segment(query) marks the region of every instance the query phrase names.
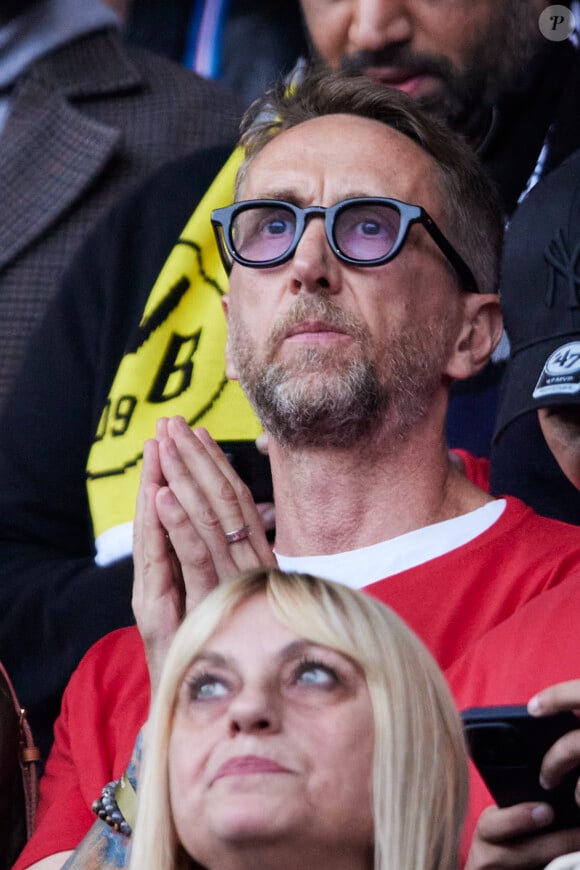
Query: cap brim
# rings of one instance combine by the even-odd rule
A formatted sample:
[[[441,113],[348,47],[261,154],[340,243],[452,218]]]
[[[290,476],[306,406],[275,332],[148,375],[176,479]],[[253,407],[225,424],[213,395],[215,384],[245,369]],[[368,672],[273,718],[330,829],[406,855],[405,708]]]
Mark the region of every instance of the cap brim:
[[[502,384],[501,396],[493,438],[494,442],[498,440],[505,428],[515,419],[528,412],[539,408],[571,404],[580,404],[580,332],[550,338],[515,352],[508,362]]]

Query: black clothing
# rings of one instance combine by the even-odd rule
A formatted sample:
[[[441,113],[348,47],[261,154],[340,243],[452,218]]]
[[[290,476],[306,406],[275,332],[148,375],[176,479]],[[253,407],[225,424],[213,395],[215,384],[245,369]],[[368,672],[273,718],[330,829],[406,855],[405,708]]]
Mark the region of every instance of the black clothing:
[[[497,105],[494,120],[494,131],[487,139],[480,156],[490,176],[494,180],[507,215],[511,216],[517,206],[517,202],[536,166],[545,142],[547,148],[542,169],[542,176],[558,166],[569,155],[580,148],[580,51],[567,41],[548,45],[530,69],[530,82],[528,88],[504,96]],[[477,378],[463,383],[457,382],[452,389],[447,426],[447,438],[450,446],[464,448],[478,456],[489,456],[498,402],[498,388],[503,370],[491,362]],[[511,489],[503,489],[509,493],[525,499],[522,494]],[[538,504],[530,503],[537,512],[543,512]]]
[[[221,30],[219,44],[209,48],[219,56],[220,62],[216,77],[247,105],[264,90],[291,71],[298,58],[306,53],[307,46],[299,4],[296,0],[274,3],[270,0],[230,0]],[[198,12],[195,0],[136,0],[133,5],[127,28],[127,41],[143,46],[179,62],[188,61],[188,34],[192,26],[192,19]]]
[[[133,623],[131,607],[132,563],[127,558],[101,568],[94,563],[94,541],[84,481],[87,458],[103,408],[131,329],[138,323],[159,272],[193,210],[231,151],[218,147],[170,163],[101,222],[72,263],[40,329],[33,339],[14,392],[9,397],[0,427],[0,562],[3,576],[0,585],[0,658],[8,668],[43,752],[52,740],[52,722],[58,713],[61,695],[68,678],[86,650],[108,631]]]
[[[517,496],[543,515],[580,526],[580,493],[564,475],[546,443],[537,418],[535,410],[517,418],[505,430],[498,444],[492,446],[490,468],[490,490],[493,495],[500,496],[506,494]]]

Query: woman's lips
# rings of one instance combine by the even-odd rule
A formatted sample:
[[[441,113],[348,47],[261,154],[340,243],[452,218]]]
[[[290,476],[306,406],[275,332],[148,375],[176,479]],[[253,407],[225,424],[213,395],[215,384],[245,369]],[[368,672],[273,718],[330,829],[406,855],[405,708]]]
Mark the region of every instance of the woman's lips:
[[[271,759],[259,756],[249,755],[232,757],[222,764],[218,769],[212,780],[212,783],[222,778],[229,777],[236,777],[259,774],[291,773],[288,769]]]

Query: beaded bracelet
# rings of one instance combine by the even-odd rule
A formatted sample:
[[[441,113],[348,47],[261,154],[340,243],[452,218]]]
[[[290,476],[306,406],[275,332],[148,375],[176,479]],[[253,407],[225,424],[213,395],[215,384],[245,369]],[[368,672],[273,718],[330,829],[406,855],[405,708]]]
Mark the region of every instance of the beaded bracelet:
[[[132,832],[131,824],[128,822],[119,806],[118,797],[122,789],[129,789],[134,794],[133,788],[128,780],[124,776],[117,780],[113,780],[103,787],[101,797],[96,799],[92,805],[93,812],[108,825],[125,836],[130,837]]]

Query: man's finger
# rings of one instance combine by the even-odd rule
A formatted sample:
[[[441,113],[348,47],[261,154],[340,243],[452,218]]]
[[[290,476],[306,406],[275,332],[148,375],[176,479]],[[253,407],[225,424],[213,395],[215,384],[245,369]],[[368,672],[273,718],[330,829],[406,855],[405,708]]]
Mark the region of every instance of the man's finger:
[[[168,437],[168,417],[159,417],[156,422],[156,439],[159,441],[164,438]]]
[[[465,870],[497,870],[501,868],[519,870],[538,870],[543,867],[557,856],[580,849],[580,828],[561,831],[544,832],[544,828],[553,821],[553,812],[547,804],[531,803],[524,803],[507,808],[489,807],[481,814],[473,839]]]
[[[571,731],[556,741],[543,758],[540,774],[540,782],[544,788],[549,789],[557,786],[565,774],[580,767],[580,722],[579,729]]]
[[[163,485],[163,479],[159,462],[157,442],[153,440],[149,440],[144,443],[142,465],[137,496],[133,527],[134,544],[136,536],[142,535],[143,515],[145,500],[144,492],[152,484]],[[134,547],[134,553],[139,552],[139,548]]]
[[[214,492],[209,491],[198,483],[195,473],[190,471],[191,460],[186,463],[172,438],[160,442],[160,455],[162,467],[170,488],[198,536],[202,539],[215,566],[216,573],[221,580],[230,580],[239,573],[240,568],[252,567],[237,558],[253,551],[248,539],[239,542],[234,554],[228,545],[225,532],[243,528],[247,524],[231,486],[220,473],[216,475],[213,484]],[[185,558],[188,553],[180,551],[180,559]],[[204,448],[199,448],[205,453]]]
[[[148,634],[150,630],[155,631],[157,619],[157,608],[160,602],[169,595],[174,600],[179,597],[180,589],[174,589],[176,573],[172,562],[164,529],[158,517],[156,503],[159,487],[155,484],[149,484],[142,494],[142,521],[135,535],[135,574],[133,586],[133,609],[142,634]]]
[[[527,802],[515,805],[510,807],[500,808],[496,806],[489,807],[483,811],[478,821],[477,830],[480,837],[487,842],[499,844],[529,834],[535,833],[549,825],[553,820],[554,815],[552,809],[548,804]]]
[[[180,565],[185,591],[184,610],[188,612],[200,603],[213,588],[218,584],[219,580],[214,561],[205,542],[192,524],[187,514],[170,489],[166,487],[159,490],[156,500],[156,506],[160,519],[163,524]]]
[[[172,418],[167,426],[172,438],[161,443],[162,468],[175,494],[215,557],[218,571],[226,570],[231,578],[231,566],[238,572],[258,565],[275,563],[270,546],[264,533],[262,521],[249,489],[240,479],[220,448],[204,429],[193,434],[182,418]],[[250,530],[250,537],[237,540],[228,546],[225,533],[234,533],[246,527]]]
[[[250,489],[241,479],[219,446],[212,438],[206,430],[200,427],[195,429],[193,434],[202,444],[215,465],[224,475],[234,490],[245,523],[252,531],[252,543],[253,549],[259,557],[261,564],[274,564],[270,545],[262,531],[265,525],[261,512],[255,503]],[[270,524],[273,525],[274,512],[272,504],[269,508],[270,518]]]
[[[528,703],[528,710],[532,716],[544,716],[567,710],[580,711],[580,679],[576,679],[553,685],[536,694]]]
[[[513,841],[507,841],[501,844],[490,844],[474,838],[468,859],[465,866],[465,870],[513,870],[541,870],[552,860],[561,855],[577,851],[580,847],[580,829],[571,829],[570,830],[540,834]]]
[[[153,439],[144,443],[142,467],[137,497],[135,514],[133,526],[133,554],[135,569],[134,595],[136,590],[140,591],[139,585],[142,580],[146,548],[149,543],[148,537],[151,533],[155,537],[162,533],[154,508],[154,496],[157,489],[165,483],[161,470],[157,444]]]

